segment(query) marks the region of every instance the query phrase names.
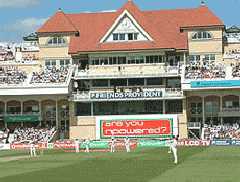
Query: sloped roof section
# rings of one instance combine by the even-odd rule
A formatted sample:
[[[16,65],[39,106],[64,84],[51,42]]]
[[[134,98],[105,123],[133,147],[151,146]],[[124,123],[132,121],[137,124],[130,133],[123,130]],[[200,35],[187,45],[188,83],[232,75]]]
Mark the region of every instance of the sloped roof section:
[[[54,32],[58,33],[65,32],[63,33],[70,32],[78,32],[78,30],[76,29],[74,24],[70,21],[66,15],[62,10],[58,10],[58,12],[56,12],[54,16],[53,16],[45,22],[45,24],[36,31],[39,33],[50,33]]]
[[[85,13],[71,14],[58,13],[49,20],[38,30],[41,32],[45,31],[54,32],[60,31],[64,32],[71,31],[76,31],[80,32],[80,36],[72,36],[70,41],[69,50],[69,54],[75,54],[83,52],[119,51],[131,50],[162,49],[188,49],[187,38],[187,33],[180,31],[183,28],[187,28],[217,26],[224,26],[223,22],[212,12],[208,8],[207,6],[203,5],[197,8],[187,9],[163,10],[147,11],[141,11],[132,1],[128,1],[123,7],[114,12]],[[136,21],[151,37],[153,41],[113,42],[105,42],[101,43],[101,39],[109,30],[120,15],[126,10],[133,16]],[[62,22],[66,21],[66,23]]]

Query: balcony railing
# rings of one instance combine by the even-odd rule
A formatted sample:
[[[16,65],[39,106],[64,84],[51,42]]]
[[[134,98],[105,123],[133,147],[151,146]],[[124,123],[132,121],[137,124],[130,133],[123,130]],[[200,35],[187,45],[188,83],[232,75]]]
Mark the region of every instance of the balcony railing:
[[[154,77],[158,76],[162,77],[171,76],[180,76],[180,68],[177,66],[167,66],[159,64],[155,64],[153,65],[127,65],[121,66],[110,65],[94,66],[90,66],[88,70],[76,70],[75,74],[75,78],[79,79],[94,78],[118,78],[139,77]]]
[[[201,123],[199,122],[188,122],[188,128],[191,129],[200,129],[201,127]]]

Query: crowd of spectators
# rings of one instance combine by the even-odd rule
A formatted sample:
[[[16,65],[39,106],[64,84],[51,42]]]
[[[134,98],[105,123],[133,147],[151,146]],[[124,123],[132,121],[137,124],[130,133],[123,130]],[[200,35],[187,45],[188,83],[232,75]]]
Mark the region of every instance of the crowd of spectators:
[[[25,128],[21,127],[19,128],[15,128],[14,133],[13,131],[14,136],[14,140],[13,143],[28,143],[35,142],[33,143],[42,142],[50,142],[54,135],[56,131],[55,127],[49,128],[36,128],[30,127],[32,128]]]
[[[210,79],[221,78],[225,78],[226,74],[224,65],[220,63],[218,63],[218,64],[213,61],[202,61],[204,62],[197,61],[193,61],[186,65],[185,70],[185,78],[188,79]]]
[[[27,73],[18,69],[17,67],[13,66],[8,66],[4,67],[0,67],[0,84],[19,84],[24,82],[27,78]]]
[[[238,139],[239,141],[240,137],[240,128],[238,123],[237,123],[230,125],[232,124],[216,125],[211,127],[209,126],[205,126],[203,129],[204,135],[204,139],[210,140],[217,139]]]
[[[235,50],[230,50],[226,52],[225,51],[224,58],[231,59],[238,59],[236,60],[240,59],[240,50],[238,49],[233,49]]]
[[[10,50],[9,46],[8,48],[0,47],[0,61],[5,61],[14,60],[15,56],[14,58],[13,52]]]
[[[4,130],[0,130],[0,145],[1,143],[5,144],[7,140],[9,131],[8,129],[2,129]]]
[[[231,64],[232,68],[232,75],[235,79],[235,77],[240,77],[240,63],[234,63],[236,64]]]
[[[63,67],[63,66],[59,68],[59,69],[53,66],[54,67],[48,67],[44,70],[40,72],[33,72],[33,73],[30,84],[48,83],[64,83],[66,81],[68,73],[68,67]]]

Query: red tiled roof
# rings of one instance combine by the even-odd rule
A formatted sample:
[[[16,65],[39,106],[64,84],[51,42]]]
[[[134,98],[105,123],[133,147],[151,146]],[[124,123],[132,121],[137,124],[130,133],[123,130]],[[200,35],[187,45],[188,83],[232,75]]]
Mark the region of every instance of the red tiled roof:
[[[162,10],[154,11],[141,11],[132,1],[128,1],[124,6],[115,12],[84,13],[76,14],[68,14],[58,13],[49,20],[46,23],[43,27],[39,29],[39,32],[60,32],[60,30],[64,32],[73,31],[77,29],[80,33],[80,36],[72,36],[70,41],[69,50],[70,55],[80,52],[107,51],[139,50],[146,49],[160,49],[162,48],[187,49],[187,36],[186,32],[180,32],[181,27],[223,26],[225,24],[205,6],[201,6],[197,8],[191,9]],[[111,27],[120,14],[122,14],[124,10],[127,10],[135,19],[138,23],[153,39],[153,41],[130,42],[114,43],[100,43],[100,41]],[[58,23],[63,21],[68,23]]]
[[[65,13],[61,10],[57,11],[59,12],[56,12],[54,16],[53,16],[45,22],[45,24],[37,30],[38,33],[42,33],[57,32],[57,33],[64,32],[78,32],[78,31],[73,24],[68,18]]]

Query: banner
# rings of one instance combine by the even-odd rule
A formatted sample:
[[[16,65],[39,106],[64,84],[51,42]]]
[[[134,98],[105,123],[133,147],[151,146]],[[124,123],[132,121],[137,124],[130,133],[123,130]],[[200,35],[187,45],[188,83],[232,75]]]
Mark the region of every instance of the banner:
[[[4,144],[0,143],[0,150],[9,150],[10,148],[10,144]]]
[[[168,141],[164,140],[160,141],[162,140],[139,140],[137,146],[138,147],[142,148],[147,147],[145,148],[156,147],[164,147],[168,146]]]
[[[134,138],[160,138],[164,139],[169,138],[173,138],[173,135],[178,135],[178,122],[177,115],[128,115],[130,116],[124,115],[119,116],[96,116],[96,133],[97,139],[111,139],[112,137],[119,138],[127,138],[125,137]]]
[[[36,122],[40,121],[40,116],[38,115],[6,115],[8,116],[4,116],[4,122],[12,123],[21,122]]]
[[[124,99],[141,98],[161,98],[162,96],[162,91],[146,91],[144,92],[114,92],[110,93],[108,92],[94,93],[90,93],[90,99],[99,99],[97,100],[105,99],[109,100],[114,99]]]
[[[12,143],[14,144],[10,144],[10,148],[15,150],[28,149],[30,148],[31,144],[27,144],[17,143]],[[39,144],[35,144],[35,147],[38,149],[46,149],[47,147],[47,143],[37,143]]]
[[[183,139],[178,141],[178,146],[190,146],[188,147],[197,146],[208,146],[212,143],[208,140],[201,140],[187,139]]]
[[[240,140],[234,140],[228,139],[222,140],[224,139],[220,139],[218,140],[216,139],[211,142],[212,145],[221,146],[240,146]]]

